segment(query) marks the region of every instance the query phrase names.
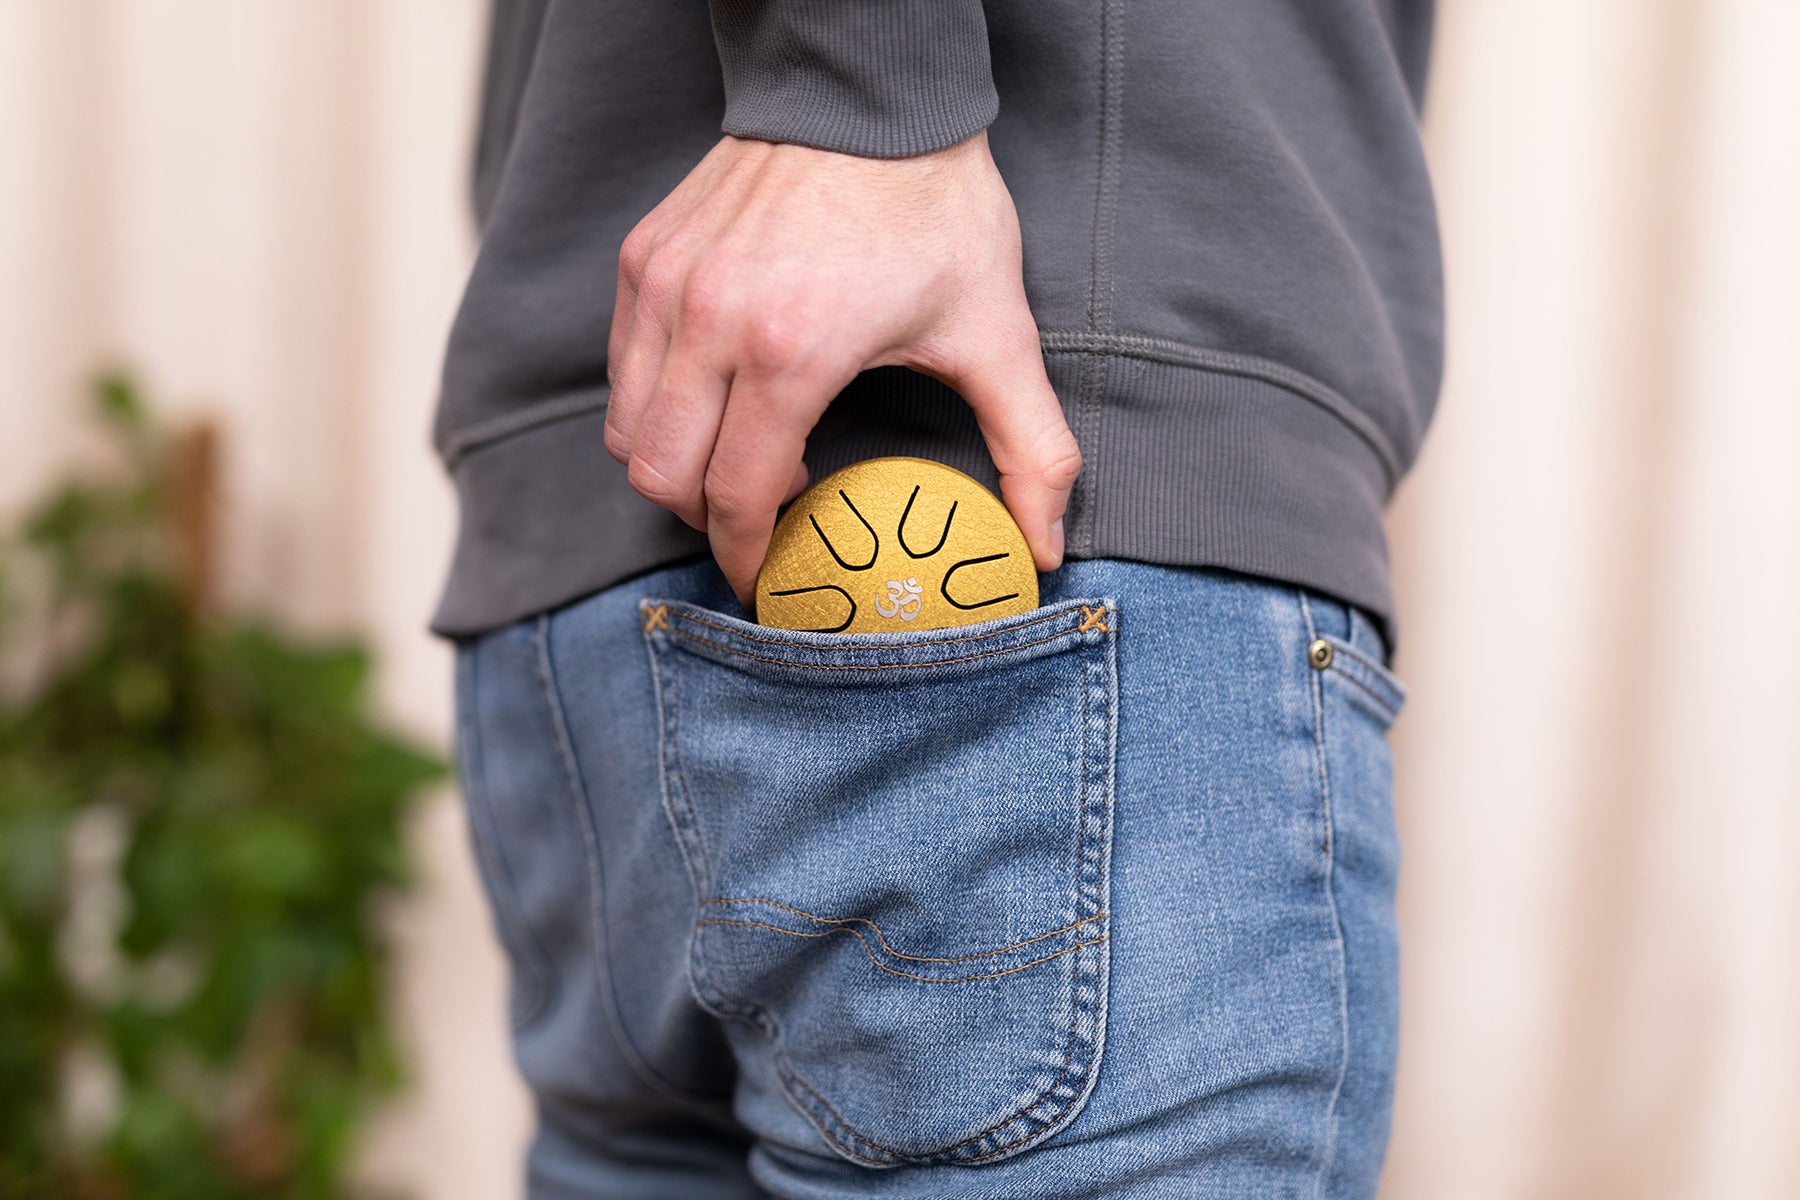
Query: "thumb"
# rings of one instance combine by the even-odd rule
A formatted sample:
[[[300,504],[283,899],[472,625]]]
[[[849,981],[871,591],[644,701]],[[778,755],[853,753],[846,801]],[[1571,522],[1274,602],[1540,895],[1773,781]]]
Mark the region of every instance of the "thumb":
[[[1024,535],[1040,572],[1060,566],[1064,551],[1063,520],[1071,490],[1082,466],[1082,455],[1047,376],[1037,331],[1027,312],[1025,319],[968,331],[948,359],[957,366],[939,377],[958,391],[971,407],[999,473],[1003,501]]]

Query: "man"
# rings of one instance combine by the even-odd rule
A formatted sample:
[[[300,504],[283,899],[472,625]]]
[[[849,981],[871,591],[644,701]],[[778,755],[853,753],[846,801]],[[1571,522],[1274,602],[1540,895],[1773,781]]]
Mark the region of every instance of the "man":
[[[1385,666],[1394,623],[1380,510],[1419,448],[1439,383],[1441,301],[1433,207],[1416,129],[1431,13],[1422,0],[721,0],[709,5],[501,1],[495,13],[477,179],[484,242],[449,347],[437,437],[462,501],[463,527],[435,629],[459,638],[459,727],[475,845],[513,970],[513,1037],[540,1119],[529,1163],[532,1196],[1373,1196],[1387,1133],[1396,1027],[1395,860],[1385,733],[1404,695]],[[1043,571],[1038,611],[963,629],[896,635],[792,634],[755,625],[748,603],[780,506],[830,469],[888,453],[943,461],[997,488]]]

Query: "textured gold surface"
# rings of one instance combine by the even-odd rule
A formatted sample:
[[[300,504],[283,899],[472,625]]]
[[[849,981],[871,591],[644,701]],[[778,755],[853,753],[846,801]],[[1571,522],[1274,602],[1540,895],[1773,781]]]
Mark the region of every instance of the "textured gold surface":
[[[756,615],[761,624],[787,629],[827,632],[894,632],[952,627],[1030,611],[1038,605],[1037,577],[1026,540],[1001,502],[971,477],[938,462],[891,456],[847,466],[812,485],[793,502],[777,525],[757,582]]]

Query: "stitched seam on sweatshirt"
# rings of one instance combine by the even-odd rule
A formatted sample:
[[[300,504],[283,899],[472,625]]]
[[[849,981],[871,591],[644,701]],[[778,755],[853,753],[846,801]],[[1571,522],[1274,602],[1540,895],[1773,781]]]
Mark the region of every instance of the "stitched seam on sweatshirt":
[[[532,405],[524,409],[494,416],[474,423],[461,429],[447,440],[442,452],[446,465],[452,469],[469,453],[493,442],[504,440],[542,425],[578,416],[590,411],[603,410],[607,407],[607,400],[587,393],[561,397]]]
[[[1120,168],[1119,140],[1122,58],[1120,15],[1121,0],[1104,0],[1101,9],[1101,60],[1095,212],[1092,234],[1087,328],[1094,332],[1111,330],[1114,289],[1113,260]]]
[[[1100,84],[1096,192],[1090,255],[1090,274],[1087,319],[1090,333],[1111,331],[1116,283],[1114,256],[1120,172],[1123,77],[1123,0],[1104,0],[1100,10]],[[1098,461],[1102,456],[1101,437],[1102,392],[1108,375],[1106,359],[1096,354],[1082,364],[1073,431],[1083,452]],[[1096,481],[1090,472],[1077,479],[1079,504],[1074,506],[1078,528],[1070,530],[1072,547],[1080,553],[1091,553],[1098,519],[1093,509],[1097,495]]]
[[[1380,460],[1389,489],[1395,486],[1401,473],[1397,455],[1368,417],[1328,386],[1299,371],[1256,356],[1192,346],[1174,340],[1139,334],[1093,330],[1041,329],[1040,334],[1043,353],[1089,356],[1117,355],[1258,380],[1280,386],[1330,412],[1368,444]],[[477,422],[459,431],[446,441],[442,458],[452,471],[469,453],[544,425],[607,408],[607,400],[589,395],[566,396]],[[1099,407],[1085,377],[1078,401],[1077,422],[1085,425],[1090,409],[1096,417]],[[1094,448],[1091,433],[1082,438],[1084,449]]]
[[[1040,329],[1040,338],[1044,354],[1118,355],[1253,379],[1281,386],[1333,414],[1368,444],[1380,461],[1390,489],[1396,485],[1401,473],[1398,456],[1375,424],[1335,390],[1308,375],[1272,361],[1245,354],[1195,347],[1168,339],[1122,332]]]

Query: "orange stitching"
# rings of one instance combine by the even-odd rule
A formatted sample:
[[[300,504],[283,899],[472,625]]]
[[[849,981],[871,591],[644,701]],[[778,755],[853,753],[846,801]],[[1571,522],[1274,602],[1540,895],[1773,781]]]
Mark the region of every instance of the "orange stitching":
[[[1110,632],[1109,626],[1104,622],[1108,611],[1104,606],[1097,608],[1090,608],[1086,606],[1080,606],[1081,621],[1076,632],[1083,633],[1091,631]]]
[[[1045,638],[975,654],[931,661],[864,665],[858,664],[819,664],[797,663],[787,659],[753,654],[720,644],[714,641],[674,629],[675,635],[713,648],[723,653],[800,670],[833,670],[870,671],[925,668],[960,663],[1012,652],[1053,641],[1069,635],[1074,630],[1063,630]],[[870,650],[877,647],[863,647]]]
[[[1068,613],[1061,610],[986,633],[926,641],[906,643],[898,646],[894,644],[841,644],[822,647],[783,638],[761,636],[724,626],[684,612],[675,614],[679,620],[704,626],[728,635],[776,645],[812,649],[853,650],[883,650],[952,644],[957,642],[974,641],[1023,629],[1042,622],[1067,617]]]
[[[944,983],[956,983],[1003,977],[1106,940],[1106,936],[1073,944],[1067,948],[1004,971],[946,979],[924,976],[893,969],[880,962],[864,936],[856,929],[843,927],[811,933],[791,930],[763,922],[715,919],[707,919],[695,923],[699,925],[713,925],[757,927],[799,938],[812,938],[827,937],[835,933],[849,933],[857,938],[872,963],[885,972],[925,982]]]
[[[668,618],[668,609],[665,605],[644,608],[646,618],[643,628],[644,633],[654,632],[658,630],[669,631]]]
[[[1104,911],[1057,930],[994,950],[955,957],[917,956],[898,951],[888,942],[878,924],[867,918],[826,918],[783,903],[763,898],[714,898],[706,901],[711,904],[727,905],[736,904],[766,904],[824,924],[836,925],[863,924],[871,928],[882,947],[897,958],[920,962],[955,963],[996,956],[1070,932],[1084,925],[1108,916]]]

